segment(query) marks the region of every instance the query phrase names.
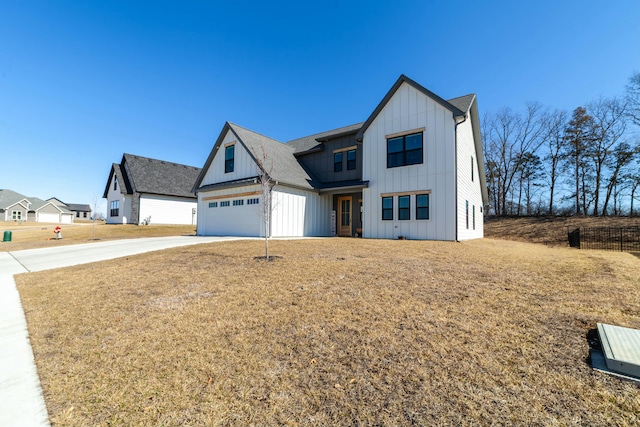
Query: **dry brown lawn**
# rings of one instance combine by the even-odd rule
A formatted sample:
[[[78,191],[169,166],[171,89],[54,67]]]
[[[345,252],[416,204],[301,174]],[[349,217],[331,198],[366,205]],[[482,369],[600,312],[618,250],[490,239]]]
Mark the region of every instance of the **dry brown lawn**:
[[[406,425],[489,426],[632,426],[640,424],[640,387],[590,369],[586,334],[598,321],[640,329],[640,259],[628,254],[585,251],[487,239],[462,243],[347,239],[333,239],[271,242],[272,253],[282,257],[271,263],[256,260],[264,248],[258,240],[192,246],[95,264],[16,276],[27,317],[36,362],[53,426],[402,426]]]
[[[7,252],[28,249],[85,243],[97,241],[146,237],[158,237],[191,234],[195,235],[195,226],[151,225],[147,226],[127,225],[107,225],[102,222],[97,222],[96,225],[84,223],[80,225],[29,223],[25,222],[21,224],[13,222],[0,222],[0,236],[4,236],[3,231],[8,230],[12,231],[12,242],[0,242],[0,252]],[[61,226],[63,239],[59,240],[55,239],[54,229],[57,225]]]
[[[640,226],[640,217],[626,217],[560,217],[550,216],[548,217],[531,217],[493,218],[485,219],[484,237],[546,244],[552,246],[568,246],[568,232],[580,227],[621,227]]]

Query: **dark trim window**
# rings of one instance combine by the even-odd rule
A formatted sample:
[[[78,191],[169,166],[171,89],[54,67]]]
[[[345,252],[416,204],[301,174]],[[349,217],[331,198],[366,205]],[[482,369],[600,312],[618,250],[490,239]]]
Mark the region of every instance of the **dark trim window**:
[[[466,206],[466,229],[469,229],[469,204],[468,199],[466,202],[465,200]]]
[[[397,167],[424,163],[423,162],[423,132],[407,135],[387,139],[387,168]]]
[[[233,200],[233,206],[240,206],[244,205],[244,200],[242,199],[238,200]]]
[[[416,197],[416,220],[429,220],[429,194],[417,194]]]
[[[211,208],[217,208],[218,206],[218,202],[209,202],[208,207]]]
[[[343,168],[343,153],[341,152],[337,152],[339,153],[334,153],[334,172],[341,172]]]
[[[355,170],[356,168],[356,150],[354,149],[352,150],[348,150],[347,153],[347,170]]]
[[[220,207],[229,207],[230,205],[230,201],[221,201],[220,203]]]
[[[404,196],[398,196],[398,220],[410,220],[410,198],[409,194]]]
[[[477,229],[476,228],[475,213],[475,205],[473,205],[472,208],[472,218],[473,230]]]
[[[259,198],[251,198],[246,200],[248,205],[252,205],[259,204]]]
[[[110,215],[111,217],[115,217],[119,216],[119,200],[115,200],[110,202]]]
[[[393,220],[393,197],[383,197],[382,200],[382,220]]]
[[[117,189],[118,179],[117,181],[117,176],[115,176],[114,179],[114,186],[113,190],[116,191]]]
[[[229,173],[234,171],[234,163],[235,145],[231,145],[226,147],[225,148],[225,173]]]
[[[474,159],[472,155],[471,157],[471,180],[473,183],[474,179]]]

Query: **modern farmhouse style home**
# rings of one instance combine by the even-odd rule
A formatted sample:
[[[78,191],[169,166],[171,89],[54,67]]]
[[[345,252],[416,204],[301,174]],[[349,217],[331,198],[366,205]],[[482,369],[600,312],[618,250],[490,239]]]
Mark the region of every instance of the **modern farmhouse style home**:
[[[446,101],[402,74],[365,122],[313,135],[283,143],[228,122],[224,126],[193,188],[198,198],[197,234],[203,235],[274,236],[360,236],[365,238],[463,240],[483,237],[483,210],[488,203],[476,95],[468,95]],[[265,210],[272,213],[267,230],[262,217],[264,199],[260,179],[266,173],[270,179],[271,205]]]
[[[103,197],[108,200],[106,222],[110,224],[158,224],[195,225],[197,204],[196,196],[192,191],[193,184],[200,172],[199,168],[125,153],[119,164],[113,163],[104,192]]]

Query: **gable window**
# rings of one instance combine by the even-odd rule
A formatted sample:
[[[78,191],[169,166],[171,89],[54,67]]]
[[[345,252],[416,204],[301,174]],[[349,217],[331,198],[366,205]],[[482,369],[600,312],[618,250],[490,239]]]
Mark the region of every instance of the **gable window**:
[[[383,197],[382,200],[382,220],[393,220],[393,197]]]
[[[424,163],[423,162],[423,132],[395,137],[387,139],[387,168],[397,167]]]
[[[22,218],[22,211],[18,211],[20,210],[16,211],[12,211],[12,219],[15,220],[21,220]]]
[[[409,194],[404,196],[398,196],[398,220],[410,220],[410,198]]]
[[[118,179],[117,181],[117,176],[115,176],[114,179],[114,186],[113,190],[116,191],[117,189]]]
[[[115,200],[110,202],[110,215],[111,217],[115,217],[119,216],[119,200]]]
[[[226,147],[225,148],[225,173],[229,173],[234,171],[234,161],[235,145],[231,145]]]
[[[341,172],[342,170],[343,153],[341,152],[336,152],[338,153],[334,153],[334,172]]]
[[[354,149],[352,150],[348,150],[347,153],[347,170],[355,170],[356,168],[356,150]]]
[[[429,220],[429,194],[417,194],[416,197],[416,220]]]

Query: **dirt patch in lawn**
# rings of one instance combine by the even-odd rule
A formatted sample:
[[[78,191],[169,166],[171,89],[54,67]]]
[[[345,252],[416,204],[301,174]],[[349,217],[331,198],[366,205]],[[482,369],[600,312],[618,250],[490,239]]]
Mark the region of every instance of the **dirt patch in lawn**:
[[[341,239],[273,241],[270,247],[278,262],[256,262],[264,247],[261,241],[241,241],[187,247],[95,264],[16,276],[50,416],[53,426],[182,425],[232,426],[423,425],[607,425],[630,426],[640,423],[640,391],[637,386],[592,370],[586,361],[588,354],[587,333],[598,321],[640,329],[640,261],[630,254],[589,252],[489,239],[462,243]]]

